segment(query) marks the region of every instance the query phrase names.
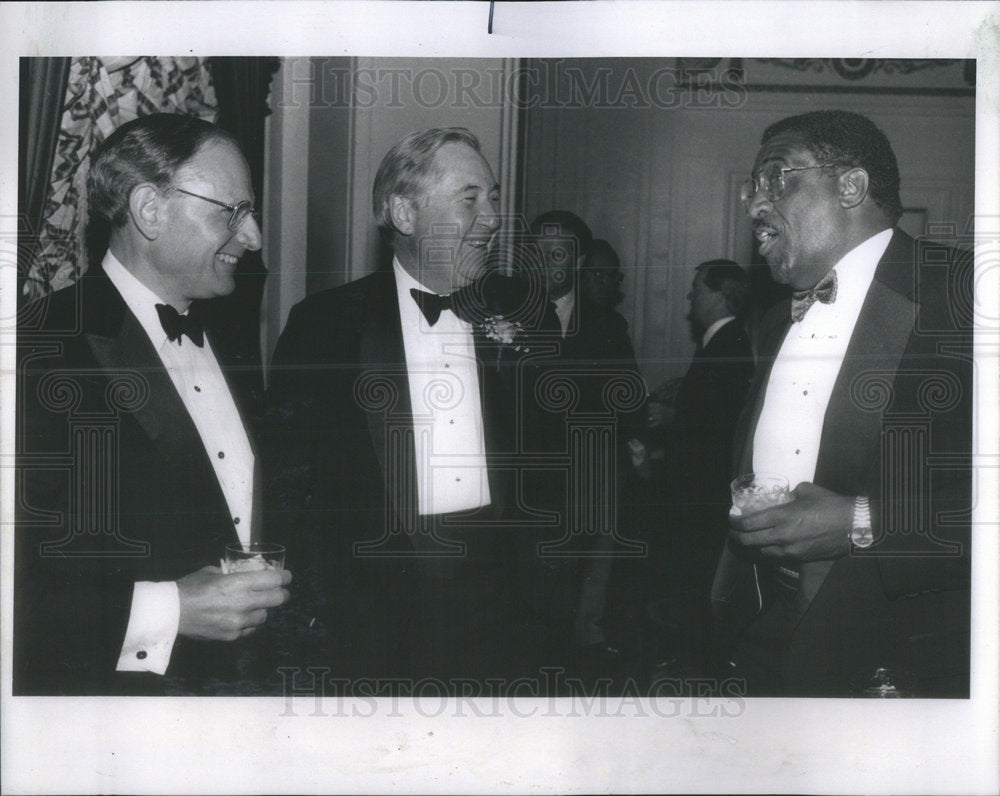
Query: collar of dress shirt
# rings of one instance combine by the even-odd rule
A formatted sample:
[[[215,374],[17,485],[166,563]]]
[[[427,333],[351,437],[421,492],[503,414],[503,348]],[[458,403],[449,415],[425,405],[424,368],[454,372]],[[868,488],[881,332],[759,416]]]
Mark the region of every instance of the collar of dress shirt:
[[[867,239],[845,254],[834,267],[838,277],[836,301],[830,305],[823,305],[818,302],[809,311],[819,308],[856,307],[858,312],[869,289],[879,262],[888,246],[894,231],[890,228],[879,232]]]
[[[403,303],[403,297],[405,296],[407,301],[416,306],[416,304],[409,292],[413,288],[428,293],[436,295],[442,295],[424,285],[407,271],[394,255],[392,265],[395,276],[395,280],[401,304]]]
[[[711,339],[716,333],[720,329],[732,320],[735,320],[735,316],[730,315],[719,319],[709,326],[705,332],[702,339],[702,348],[704,349],[708,344]]]
[[[566,294],[556,299],[552,302],[555,306],[556,312],[561,324],[563,337],[565,336],[568,328],[570,318],[576,303],[575,294],[575,288],[569,290]]]
[[[404,291],[409,295],[409,290],[414,288],[424,292],[442,296],[426,286],[409,273],[410,272],[404,268],[398,259],[394,255],[392,263],[393,268],[396,278],[396,282],[399,287],[401,292]]]
[[[102,266],[107,276],[121,295],[128,308],[141,324],[155,349],[159,350],[167,339],[155,307],[165,302],[130,272],[125,267],[109,249],[102,262]]]
[[[422,341],[420,345],[429,344],[431,340],[442,341],[441,335],[450,332],[471,333],[472,325],[461,319],[452,312],[443,312],[434,328],[435,335],[419,334],[430,328],[418,306],[410,294],[411,288],[430,293],[434,293],[410,274],[394,256],[393,265],[398,303],[404,338]]]

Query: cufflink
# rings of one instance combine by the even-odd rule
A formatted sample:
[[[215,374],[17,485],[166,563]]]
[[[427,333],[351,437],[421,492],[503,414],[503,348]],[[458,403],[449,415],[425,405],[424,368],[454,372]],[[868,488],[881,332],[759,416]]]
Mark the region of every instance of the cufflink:
[[[144,650],[139,650],[136,654],[137,659],[142,660],[144,660],[147,656],[147,652]]]
[[[856,496],[852,526],[849,536],[850,543],[855,547],[862,549],[868,548],[873,544],[874,540],[871,524],[869,499],[865,496]]]

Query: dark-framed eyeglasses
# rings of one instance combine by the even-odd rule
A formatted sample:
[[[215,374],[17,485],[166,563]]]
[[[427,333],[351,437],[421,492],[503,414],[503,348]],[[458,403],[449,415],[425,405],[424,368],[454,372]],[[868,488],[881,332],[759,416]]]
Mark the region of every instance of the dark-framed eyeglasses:
[[[610,270],[595,269],[587,271],[591,278],[603,282],[610,282],[619,283],[624,280],[624,275],[621,271],[615,270]]]
[[[833,164],[824,164],[802,167],[792,167],[782,166],[776,162],[772,162],[755,173],[741,185],[740,198],[745,210],[759,191],[763,190],[765,197],[772,202],[779,201],[784,195],[787,189],[785,173],[824,168]]]
[[[174,189],[179,192],[214,204],[229,210],[231,214],[226,225],[230,230],[234,230],[238,229],[248,216],[255,215],[255,209],[252,203],[246,200],[241,201],[235,205],[230,204],[180,188]]]

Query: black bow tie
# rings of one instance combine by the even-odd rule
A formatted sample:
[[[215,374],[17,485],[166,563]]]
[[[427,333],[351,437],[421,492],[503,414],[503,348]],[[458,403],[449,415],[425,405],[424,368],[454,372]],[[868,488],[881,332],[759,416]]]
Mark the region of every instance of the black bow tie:
[[[829,304],[835,301],[837,293],[837,279],[836,272],[831,270],[813,289],[794,292],[792,296],[791,311],[792,322],[800,322],[811,306],[818,300],[822,303]]]
[[[164,304],[155,305],[162,327],[168,338],[172,342],[179,339],[185,333],[196,346],[202,347],[204,342],[204,331],[201,321],[192,312],[182,316],[172,306]]]
[[[430,293],[415,288],[410,290],[411,295],[417,304],[430,326],[434,326],[437,322],[443,310],[454,310],[453,303],[451,295],[443,296]]]

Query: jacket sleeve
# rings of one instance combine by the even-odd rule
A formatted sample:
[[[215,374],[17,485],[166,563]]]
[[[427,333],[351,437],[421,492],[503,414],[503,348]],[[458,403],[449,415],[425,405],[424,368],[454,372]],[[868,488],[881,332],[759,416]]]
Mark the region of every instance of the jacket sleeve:
[[[969,588],[974,469],[972,464],[973,368],[972,318],[961,311],[962,298],[973,296],[971,257],[959,256],[951,266],[922,268],[917,320],[894,383],[891,411],[883,420],[881,458],[872,464],[872,522],[876,542],[871,549],[877,558],[884,589],[889,599],[931,591]]]
[[[15,531],[14,693],[99,693],[113,675],[127,627],[133,584],[126,560],[116,557],[116,538],[105,533],[82,534],[87,522],[87,494],[72,496],[74,468],[94,466],[89,462],[72,459],[72,431],[63,399],[86,393],[97,375],[71,369],[64,358],[44,356],[46,346],[28,346],[19,349],[18,365],[17,440]]]

